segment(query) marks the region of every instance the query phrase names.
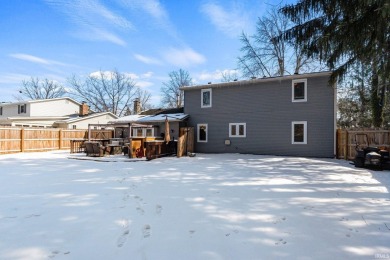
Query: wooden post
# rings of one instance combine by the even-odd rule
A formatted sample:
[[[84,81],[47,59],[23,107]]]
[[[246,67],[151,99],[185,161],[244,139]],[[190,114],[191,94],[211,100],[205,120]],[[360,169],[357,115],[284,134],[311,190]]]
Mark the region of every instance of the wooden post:
[[[344,158],[346,160],[348,160],[349,150],[349,137],[348,130],[345,130],[345,143]]]
[[[24,139],[25,139],[24,136],[24,129],[22,126],[20,136],[21,141],[20,146],[21,153],[22,151],[23,153],[25,148]]]
[[[132,139],[130,136],[129,140],[128,151],[129,158],[133,158],[132,151]]]
[[[59,145],[58,146],[60,151],[62,148],[62,143],[63,137],[62,136],[63,132],[61,128],[59,131]]]
[[[339,159],[339,147],[340,137],[341,131],[342,130],[338,129],[336,131],[336,159]]]
[[[91,134],[90,125],[88,125],[88,140],[89,142],[91,138]]]

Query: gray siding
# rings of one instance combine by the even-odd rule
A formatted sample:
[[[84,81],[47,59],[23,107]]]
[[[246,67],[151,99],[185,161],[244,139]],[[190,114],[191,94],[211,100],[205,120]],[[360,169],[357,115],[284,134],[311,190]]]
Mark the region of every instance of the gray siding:
[[[278,79],[278,80],[238,86],[228,85],[221,87],[204,86],[204,88],[212,88],[212,108],[201,108],[201,88],[185,88],[185,103],[184,112],[190,115],[189,125],[195,127],[195,152],[224,153],[246,153],[278,155],[322,157],[334,157],[335,130],[334,121],[334,96],[335,90],[328,85],[328,76],[312,77],[307,77],[307,102],[292,102],[292,79]],[[307,144],[292,144],[291,135],[291,125],[293,121],[307,121]],[[229,123],[246,123],[246,138],[229,138]],[[198,123],[208,123],[208,143],[197,143],[197,127]],[[225,140],[231,140],[231,146],[225,145]]]

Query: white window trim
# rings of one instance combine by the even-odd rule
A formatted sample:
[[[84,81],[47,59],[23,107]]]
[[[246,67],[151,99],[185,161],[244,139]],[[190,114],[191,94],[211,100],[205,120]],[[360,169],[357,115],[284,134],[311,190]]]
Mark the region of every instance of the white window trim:
[[[296,80],[292,80],[292,102],[307,102],[307,79],[294,79]],[[304,95],[305,95],[304,99],[294,99],[294,83],[300,83],[303,82],[304,84]]]
[[[246,136],[246,123],[229,123],[229,137],[245,138]],[[239,126],[242,125],[244,126],[244,135],[239,135]],[[231,130],[231,129],[233,125],[236,126],[236,135],[232,135]]]
[[[206,143],[208,142],[208,124],[202,123],[201,124],[197,124],[197,142]],[[200,140],[200,126],[206,126],[206,140]]]
[[[292,122],[291,131],[291,140],[292,144],[307,144],[307,121],[294,121]],[[294,139],[294,125],[296,125],[297,124],[303,124],[304,126],[304,138],[303,142],[295,142]]]
[[[138,138],[142,138],[147,137],[146,134],[147,129],[150,129],[152,132],[152,136],[147,136],[150,137],[154,137],[154,128],[140,128],[136,127],[138,128],[132,128],[131,135],[131,137]],[[137,130],[138,130],[141,129],[142,131],[142,135],[140,136],[137,135]]]
[[[210,88],[208,89],[202,89],[201,92],[201,108],[208,108],[212,107],[212,89]],[[204,105],[203,102],[203,93],[206,92],[210,92],[210,104],[208,105]]]

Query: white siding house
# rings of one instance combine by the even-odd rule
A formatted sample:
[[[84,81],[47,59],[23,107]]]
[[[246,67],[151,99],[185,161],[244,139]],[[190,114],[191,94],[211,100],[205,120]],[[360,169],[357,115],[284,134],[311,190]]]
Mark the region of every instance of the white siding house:
[[[11,103],[0,103],[0,125],[27,127],[51,127],[73,129],[87,129],[89,124],[104,124],[119,117],[109,112],[99,113],[94,113],[94,111],[90,111],[88,105],[84,103],[80,103],[68,97],[59,98],[40,100],[34,100]]]
[[[81,117],[77,117],[64,120],[59,120],[55,122],[54,126],[59,128],[72,129],[88,129],[88,124],[106,124],[110,121],[114,120],[118,118],[117,116],[110,112],[103,112],[101,113],[95,113],[87,116]]]
[[[43,116],[72,115],[79,114],[80,108],[80,103],[70,98],[59,98],[55,99],[51,99],[35,101],[31,101],[29,104],[30,108],[29,109],[29,116],[34,117],[39,116]]]

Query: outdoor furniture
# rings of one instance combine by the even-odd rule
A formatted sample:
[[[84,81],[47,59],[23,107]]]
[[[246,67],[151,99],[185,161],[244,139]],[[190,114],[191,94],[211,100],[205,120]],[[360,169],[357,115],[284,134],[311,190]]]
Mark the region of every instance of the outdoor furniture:
[[[85,143],[84,145],[85,140],[70,140],[70,153],[80,153],[85,152]]]
[[[151,141],[149,142],[145,142],[146,152],[146,159],[149,160],[165,156],[173,155],[177,155],[176,154],[177,141],[170,141],[167,143],[164,141]]]
[[[86,155],[89,156],[98,157],[102,157],[106,154],[109,153],[110,149],[109,148],[102,145],[98,142],[85,142],[85,147]]]
[[[122,154],[123,147],[121,146],[123,145],[115,144],[109,144],[106,146],[110,148],[110,153],[111,155]]]

